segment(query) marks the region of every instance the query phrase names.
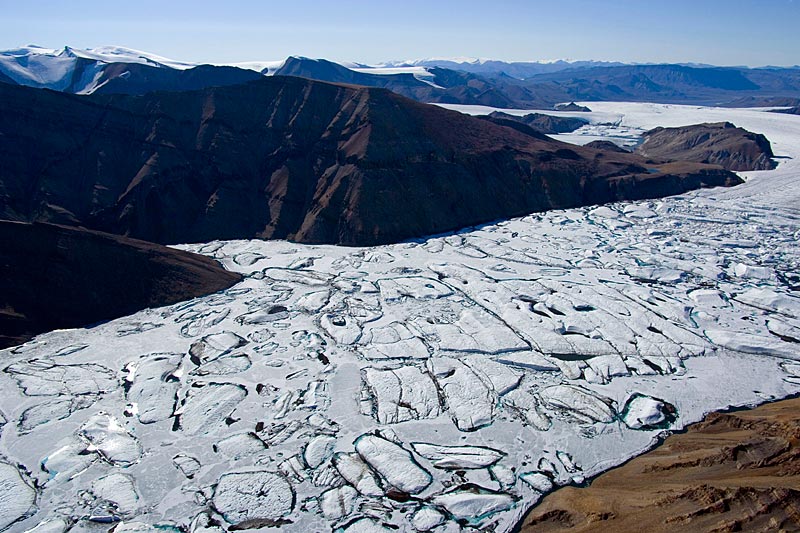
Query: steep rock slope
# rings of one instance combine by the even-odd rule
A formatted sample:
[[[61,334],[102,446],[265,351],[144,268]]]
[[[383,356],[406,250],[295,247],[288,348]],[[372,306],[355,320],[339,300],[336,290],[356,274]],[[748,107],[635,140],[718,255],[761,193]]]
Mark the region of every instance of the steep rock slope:
[[[696,531],[723,533],[737,531],[764,532],[800,530],[800,398],[762,406],[752,410],[727,414],[711,414],[704,421],[689,427],[685,434],[671,436],[658,448],[598,477],[586,488],[563,488],[545,497],[523,521],[520,531],[527,533],[653,532]]]
[[[273,77],[242,85],[179,93],[156,93],[143,96],[78,96],[0,84],[0,190],[0,217],[13,220],[53,222],[87,227],[163,243],[242,238],[285,238],[306,242],[364,245],[393,242],[546,209],[669,195],[696,188],[740,183],[738,176],[718,168],[699,164],[652,166],[639,156],[587,149],[533,136],[463,114],[408,100],[386,90],[335,85],[289,77]]]
[[[764,135],[752,133],[727,122],[722,123],[704,124],[673,128],[656,128],[645,133],[643,143],[636,148],[636,153],[653,159],[692,161],[719,165],[733,171],[768,170],[775,168],[774,157],[770,143]]]
[[[78,327],[127,315],[147,307],[159,307],[226,289],[240,280],[240,275],[223,269],[218,263],[207,257],[137,240],[80,229],[46,224],[30,224],[0,221],[0,349],[24,342],[36,334],[55,329]]]
[[[498,111],[494,111],[487,116],[494,118],[515,121],[529,126],[533,129],[541,133],[548,134],[570,133],[589,123],[587,120],[571,117],[562,117],[538,113],[530,113],[523,116],[513,115]]]

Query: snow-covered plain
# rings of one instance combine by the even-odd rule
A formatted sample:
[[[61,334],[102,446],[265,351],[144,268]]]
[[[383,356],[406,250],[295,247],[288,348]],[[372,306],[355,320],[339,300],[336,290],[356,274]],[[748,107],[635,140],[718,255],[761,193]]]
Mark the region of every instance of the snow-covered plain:
[[[592,102],[591,127],[602,134],[612,127],[634,129],[725,120],[767,135],[781,159],[776,171],[747,173],[745,186],[700,191],[661,200],[552,211],[414,242],[365,249],[301,245],[280,241],[232,241],[180,246],[218,259],[228,268],[246,274],[245,281],[222,293],[133,315],[89,328],[51,332],[3,353],[0,379],[0,526],[15,531],[106,531],[117,520],[116,532],[179,528],[194,532],[279,525],[288,531],[457,531],[507,531],[551,487],[579,482],[648,449],[666,431],[679,429],[714,410],[760,403],[800,392],[800,300],[797,296],[800,228],[800,118],[758,111]]]

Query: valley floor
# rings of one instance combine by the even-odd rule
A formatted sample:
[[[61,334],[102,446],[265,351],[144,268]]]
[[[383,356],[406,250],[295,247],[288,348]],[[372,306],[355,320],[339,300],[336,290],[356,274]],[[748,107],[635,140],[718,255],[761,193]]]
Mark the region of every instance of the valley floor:
[[[0,487],[0,530],[22,531],[45,522],[49,531],[107,531],[98,522],[122,520],[115,532],[173,526],[199,532],[239,523],[241,527],[280,525],[287,531],[427,531],[508,531],[554,486],[579,483],[649,449],[664,431],[683,428],[714,410],[762,403],[800,392],[800,269],[800,118],[750,110],[722,110],[673,106],[592,103],[589,131],[608,136],[626,130],[724,120],[768,136],[781,160],[777,171],[747,173],[745,186],[699,191],[668,199],[547,212],[417,242],[363,249],[301,245],[280,241],[230,241],[180,247],[213,257],[246,278],[222,293],[125,317],[88,329],[56,331],[2,353],[0,381]]]

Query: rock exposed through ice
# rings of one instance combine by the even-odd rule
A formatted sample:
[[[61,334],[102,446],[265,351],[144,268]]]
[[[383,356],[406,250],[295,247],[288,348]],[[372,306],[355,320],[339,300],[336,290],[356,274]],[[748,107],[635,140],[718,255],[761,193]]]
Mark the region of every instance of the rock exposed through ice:
[[[262,527],[270,525],[279,525],[281,520],[291,513],[295,505],[295,494],[289,482],[282,476],[272,472],[255,471],[230,473],[221,476],[215,488],[212,501],[215,509],[232,525],[247,524],[252,527]]]
[[[417,454],[432,462],[435,467],[443,469],[477,469],[492,466],[506,455],[500,450],[479,446],[452,446],[436,445],[425,443],[412,443],[412,447]]]
[[[409,452],[397,444],[376,435],[362,435],[355,441],[355,449],[364,461],[368,464],[391,486],[400,491],[410,494],[417,494],[429,486],[433,479],[431,475],[419,465]]]

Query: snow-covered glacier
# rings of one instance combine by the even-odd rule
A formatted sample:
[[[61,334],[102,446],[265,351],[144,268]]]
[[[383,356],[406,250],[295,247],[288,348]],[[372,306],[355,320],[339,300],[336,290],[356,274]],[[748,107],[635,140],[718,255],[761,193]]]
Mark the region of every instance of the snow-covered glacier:
[[[278,526],[288,531],[507,531],[545,493],[560,485],[579,483],[651,447],[665,431],[680,429],[712,410],[755,404],[800,392],[800,250],[800,117],[758,111],[657,105],[594,103],[587,137],[610,136],[643,128],[726,120],[768,136],[781,159],[777,170],[744,174],[748,182],[735,188],[697,191],[674,198],[547,212],[414,242],[371,248],[300,245],[281,241],[232,241],[180,246],[213,257],[247,278],[224,292],[81,329],[51,332],[0,354],[0,530],[21,531],[151,531],[168,529],[197,532]]]

